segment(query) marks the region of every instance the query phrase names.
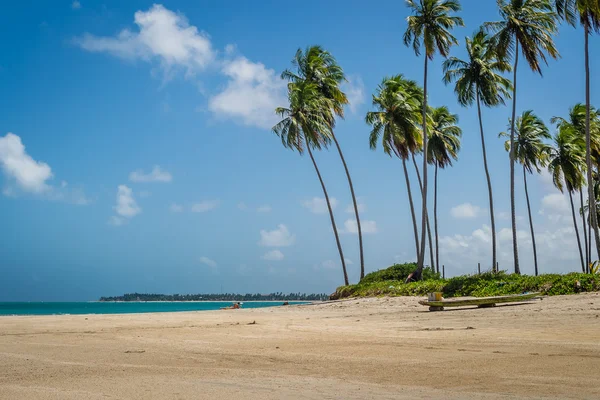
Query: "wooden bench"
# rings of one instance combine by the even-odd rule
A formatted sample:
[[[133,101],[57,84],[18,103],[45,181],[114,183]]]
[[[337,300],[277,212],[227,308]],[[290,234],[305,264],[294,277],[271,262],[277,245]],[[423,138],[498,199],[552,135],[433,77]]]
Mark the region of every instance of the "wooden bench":
[[[500,296],[476,298],[460,298],[436,301],[423,300],[418,303],[429,307],[429,311],[443,311],[445,307],[476,306],[480,308],[493,307],[497,304],[502,303],[510,303],[532,301],[539,297],[541,293],[537,292],[533,293],[529,293],[513,295]]]

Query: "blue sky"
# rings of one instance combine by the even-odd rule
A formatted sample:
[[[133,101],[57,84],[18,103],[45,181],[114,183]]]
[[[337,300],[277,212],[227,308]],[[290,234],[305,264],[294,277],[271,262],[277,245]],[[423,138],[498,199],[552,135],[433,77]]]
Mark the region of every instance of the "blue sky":
[[[174,293],[219,292],[266,292],[277,291],[330,292],[342,282],[341,269],[320,186],[309,159],[283,148],[269,128],[274,122],[273,107],[286,104],[279,72],[288,67],[297,48],[319,43],[334,54],[350,79],[345,88],[353,104],[337,129],[363,210],[366,267],[370,271],[415,258],[411,223],[401,163],[367,147],[369,129],[363,122],[373,91],[384,76],[401,73],[422,83],[422,62],[401,41],[408,12],[402,1],[306,1],[303,7],[289,9],[276,2],[165,1],[156,5],[147,1],[14,1],[1,12],[0,96],[0,222],[0,300],[89,300],[132,291]],[[430,67],[430,103],[447,106],[459,115],[464,139],[459,161],[451,169],[440,172],[439,197],[441,260],[450,276],[475,271],[478,260],[487,267],[491,251],[486,186],[475,110],[458,107],[452,89],[441,82],[441,59],[437,58]],[[519,75],[518,113],[531,108],[547,122],[584,98],[583,31],[563,26],[556,40],[562,57],[545,68],[543,80],[521,65]],[[567,197],[554,190],[546,174],[530,178],[530,190],[542,272],[578,270],[579,266]],[[500,267],[511,270],[508,157],[497,134],[506,128],[510,107],[483,109],[489,160],[495,193]],[[352,280],[356,282],[359,265],[357,237],[353,232],[353,217],[347,210],[351,200],[343,169],[336,152],[326,151],[316,157],[336,206],[335,214]],[[464,41],[482,22],[498,19],[495,2],[463,1],[466,27],[455,30],[460,43],[451,53],[464,57]],[[523,273],[534,272],[521,176],[517,174],[518,223]],[[600,67],[597,36],[590,41],[592,72]],[[592,102],[599,83],[592,79]]]

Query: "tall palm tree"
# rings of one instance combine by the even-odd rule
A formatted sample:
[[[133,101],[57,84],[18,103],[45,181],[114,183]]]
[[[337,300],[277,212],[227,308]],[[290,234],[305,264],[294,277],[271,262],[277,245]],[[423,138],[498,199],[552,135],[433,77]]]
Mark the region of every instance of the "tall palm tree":
[[[472,106],[476,102],[477,108],[483,157],[484,168],[487,181],[491,223],[492,245],[492,270],[496,270],[497,262],[497,248],[492,185],[487,162],[487,157],[481,109],[481,104],[487,107],[491,107],[505,104],[505,99],[510,97],[510,91],[512,87],[510,80],[505,78],[500,74],[511,71],[510,63],[498,58],[495,47],[491,45],[490,37],[484,31],[480,30],[474,34],[473,38],[466,37],[467,60],[451,57],[443,63],[444,74],[444,82],[448,84],[455,81],[454,91],[460,104],[465,107]]]
[[[414,81],[407,80],[401,75],[397,75],[390,78],[384,78],[373,97],[372,103],[376,110],[367,113],[365,120],[372,128],[369,139],[370,149],[375,149],[380,138],[382,139],[382,146],[385,153],[391,156],[395,155],[402,160],[403,167],[413,225],[416,253],[417,259],[420,250],[417,223],[406,161],[413,152],[420,147],[422,138],[419,130],[420,118],[420,110],[423,100],[423,92]]]
[[[586,79],[586,108],[585,129],[586,151],[587,182],[593,182],[592,175],[591,144],[590,122],[591,120],[590,87],[589,46],[589,36],[592,31],[600,32],[600,0],[556,0],[556,8],[558,15],[564,19],[570,24],[576,26],[577,15],[584,28],[585,75]],[[598,219],[596,213],[593,211],[590,215],[591,224],[593,228],[597,252],[600,254],[600,239],[598,227]],[[588,184],[588,202],[591,206],[592,211],[596,209],[593,185]],[[591,236],[590,239],[590,248],[591,246]]]
[[[584,180],[584,174],[582,171],[581,166],[585,164],[585,143],[582,138],[571,126],[563,125],[559,125],[557,133],[554,138],[554,147],[550,150],[548,168],[552,176],[554,185],[563,193],[565,186],[569,195],[573,221],[583,272],[585,272],[586,268],[577,224],[577,220],[573,203],[572,193],[582,187]]]
[[[429,133],[428,162],[433,164],[435,168],[434,177],[434,218],[436,267],[439,274],[439,245],[438,226],[437,209],[438,187],[438,168],[444,169],[448,166],[452,166],[452,161],[457,159],[461,144],[460,139],[462,135],[462,131],[458,125],[458,115],[450,113],[447,107],[444,106],[436,108],[430,108],[430,126]]]
[[[422,40],[425,50],[424,65],[424,99],[422,107],[423,147],[423,153],[428,155],[427,146],[427,91],[428,61],[433,59],[435,53],[439,52],[442,57],[448,57],[451,46],[459,43],[449,31],[456,26],[464,26],[462,18],[450,15],[461,10],[459,0],[405,0],[413,15],[407,18],[408,26],[404,34],[404,43],[408,46],[412,45],[415,55],[420,56]],[[427,162],[427,157],[423,157],[423,179],[422,202],[421,240],[418,261],[417,276],[421,275],[423,268],[425,252],[425,236],[427,216],[427,189],[428,185]]]
[[[349,284],[344,256],[328,193],[316,162],[312,153],[312,149],[320,149],[327,146],[331,141],[331,122],[333,118],[331,113],[332,105],[331,101],[322,95],[317,85],[310,82],[297,82],[288,84],[288,107],[278,107],[274,112],[283,119],[273,127],[272,131],[281,138],[284,147],[298,151],[301,155],[306,148],[311,159],[321,185],[326,201],[341,261],[345,285]]]
[[[525,111],[517,120],[515,127],[516,139],[513,144],[515,147],[514,152],[516,159],[523,167],[523,176],[532,243],[534,260],[535,276],[539,274],[536,244],[529,197],[528,192],[527,177],[527,173],[532,174],[534,170],[540,174],[541,168],[546,166],[550,147],[542,140],[551,138],[548,128],[540,118],[534,114],[532,110]],[[510,152],[510,139],[505,142],[505,149]],[[510,137],[510,134],[502,131],[501,136]],[[509,124],[509,129],[512,125],[512,120]]]
[[[512,111],[510,135],[510,187],[514,266],[515,273],[519,275],[520,271],[518,254],[516,218],[515,195],[514,187],[515,183],[515,164],[514,143],[515,135],[517,74],[519,54],[520,49],[531,69],[541,75],[541,60],[547,63],[546,52],[550,57],[557,58],[559,54],[554,44],[552,36],[556,33],[557,28],[556,21],[556,14],[553,10],[550,0],[497,0],[502,20],[497,22],[490,22],[483,24],[488,30],[495,33],[494,40],[498,55],[503,59],[511,59],[514,55],[513,80]]]
[[[292,82],[300,82],[305,81],[314,83],[325,98],[329,99],[334,113],[343,119],[344,113],[344,105],[350,104],[346,95],[340,88],[340,84],[346,81],[345,74],[334,57],[330,53],[319,46],[310,46],[304,52],[298,48],[293,61],[296,71],[285,70],[282,74],[282,78],[286,79]],[[365,271],[362,232],[356,197],[353,184],[346,161],[333,129],[335,122],[333,119],[330,124],[330,134],[336,146],[346,174],[352,198],[358,233],[360,256],[360,279],[364,278]]]

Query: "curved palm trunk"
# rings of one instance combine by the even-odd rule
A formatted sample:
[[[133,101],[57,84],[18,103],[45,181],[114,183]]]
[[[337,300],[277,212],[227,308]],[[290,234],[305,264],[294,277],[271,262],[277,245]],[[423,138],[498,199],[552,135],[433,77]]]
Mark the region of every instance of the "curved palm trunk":
[[[571,207],[572,211],[572,215],[574,226],[576,236],[577,240],[579,253],[582,266],[583,269],[585,269],[584,262],[584,258],[581,244],[580,237],[577,224],[577,220],[575,212],[574,203],[573,204],[572,193],[570,189],[568,188]]]
[[[581,208],[580,211],[584,236],[585,261],[585,267],[582,273],[586,273],[590,263],[589,254],[589,247],[591,244],[588,240],[587,225],[585,215],[583,195],[582,187],[579,191]]]
[[[322,187],[323,192],[326,200],[331,221],[334,232],[343,270],[344,278],[345,285],[349,285],[349,282],[345,262],[345,260],[340,242],[337,228],[331,206],[328,194],[319,170],[313,155],[309,143],[306,147],[309,154],[317,174]]]
[[[428,143],[427,126],[426,113],[427,115],[427,92],[428,58],[425,54],[424,61],[424,93],[422,114],[423,132],[423,154],[425,155],[423,158],[423,178],[422,201],[421,233],[420,250],[415,278],[420,279],[421,278],[424,265],[425,249],[425,239],[427,215],[427,182],[428,184],[427,175],[427,147]]]
[[[492,271],[498,272],[497,269],[497,259],[496,236],[494,208],[491,179],[490,176],[487,161],[487,157],[484,134],[480,102],[479,92],[479,88],[477,88],[477,105],[481,139],[483,157],[484,167],[485,172],[487,181],[489,201],[491,222],[492,242]]]
[[[592,172],[591,149],[590,126],[590,79],[589,56],[589,27],[587,22],[584,23],[585,41],[585,65],[586,87],[586,159],[587,171],[588,193],[588,202],[591,218],[591,224],[594,234],[597,253],[600,256],[600,238],[598,228],[598,224],[596,208],[596,203],[594,193]]]
[[[533,250],[534,261],[535,275],[538,276],[539,272],[538,268],[537,251],[534,231],[532,218],[530,204],[529,196],[528,195],[527,176],[525,167],[523,167],[523,174],[525,193],[527,204],[528,214],[531,234]]]
[[[352,181],[347,165],[340,146],[332,129],[331,131],[332,137],[336,145],[346,173],[352,197],[353,204],[357,225],[359,241],[360,257],[360,279],[363,280],[365,273],[364,259],[363,246],[363,242],[362,233],[359,215],[356,198]]]
[[[514,144],[515,130],[516,108],[517,73],[519,50],[519,43],[517,39],[516,42],[515,59],[514,66],[513,89],[513,94],[512,117],[511,122],[510,145],[510,192],[511,214],[511,218],[513,242],[514,268],[515,274],[520,274],[520,269],[518,255],[517,233],[516,220],[515,193],[515,159]]]
[[[439,275],[440,272],[439,267],[439,245],[438,226],[437,209],[438,175],[438,166],[436,162],[435,167],[434,190],[434,219],[435,241],[435,247],[436,261],[435,265],[436,267],[436,271]]]
[[[432,237],[429,217],[427,213],[426,225],[429,245],[430,259],[432,269],[433,268],[435,268],[434,262],[434,258],[432,241]],[[417,164],[413,154],[411,154],[413,163],[415,167],[416,173],[418,179],[419,185],[421,192],[423,191],[423,185],[421,179],[421,178]]]
[[[414,207],[409,178],[408,171],[406,165],[406,160],[402,159],[403,166],[406,183],[409,201],[412,218],[413,224],[415,242],[416,252],[417,260],[419,256],[419,244],[418,231],[416,217]]]

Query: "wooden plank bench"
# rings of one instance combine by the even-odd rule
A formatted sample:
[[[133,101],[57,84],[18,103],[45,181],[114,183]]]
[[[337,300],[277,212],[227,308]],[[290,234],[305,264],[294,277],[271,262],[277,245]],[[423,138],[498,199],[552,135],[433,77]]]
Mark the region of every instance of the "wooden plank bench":
[[[533,293],[529,293],[513,295],[473,298],[460,298],[436,301],[423,300],[418,303],[429,307],[429,311],[443,311],[445,307],[477,306],[478,308],[493,307],[497,304],[504,303],[510,303],[532,301],[539,297],[541,293],[537,292]]]

